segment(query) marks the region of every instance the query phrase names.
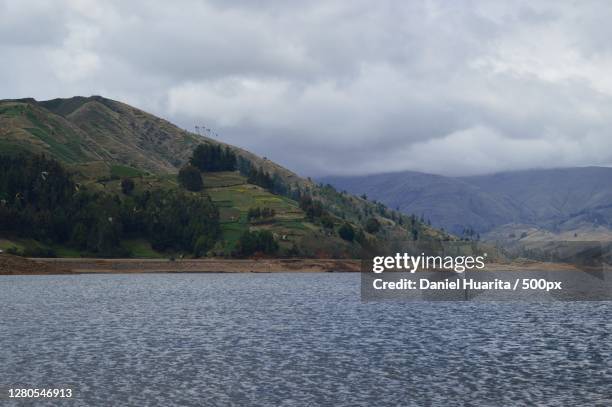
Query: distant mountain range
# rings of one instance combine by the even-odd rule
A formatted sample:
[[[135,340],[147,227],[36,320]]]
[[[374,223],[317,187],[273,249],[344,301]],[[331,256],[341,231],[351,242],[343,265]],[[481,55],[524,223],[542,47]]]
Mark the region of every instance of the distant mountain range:
[[[402,172],[350,177],[326,177],[319,180],[354,194],[366,194],[368,198],[379,201],[394,209],[430,219],[433,225],[459,235],[469,228],[491,239],[498,240],[510,238],[554,236],[584,238],[600,238],[611,235],[610,228],[612,224],[612,168],[596,167],[582,167],[580,168],[542,169],[498,173],[491,175],[464,177],[448,177],[408,171]]]

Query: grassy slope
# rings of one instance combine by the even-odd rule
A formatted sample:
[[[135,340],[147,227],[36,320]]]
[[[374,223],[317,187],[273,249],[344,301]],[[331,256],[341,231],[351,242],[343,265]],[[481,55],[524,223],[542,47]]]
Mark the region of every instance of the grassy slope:
[[[247,184],[245,178],[235,172],[207,173],[204,177],[205,191],[219,208],[223,232],[226,243],[225,250],[230,251],[234,248],[237,240],[245,230],[269,230],[273,233],[283,249],[287,250],[291,248],[294,243],[311,255],[316,255],[320,257],[329,257],[340,256],[344,253],[350,252],[357,253],[358,248],[356,244],[350,244],[341,240],[336,236],[331,236],[319,226],[307,221],[304,213],[299,207],[297,202],[286,197],[272,194],[258,186]],[[252,220],[247,219],[248,210],[257,207],[274,209],[276,215],[272,218]],[[336,229],[341,223],[341,219],[336,219]],[[324,246],[316,243],[320,241],[324,241]]]
[[[4,151],[13,152],[26,150],[49,154],[68,164],[91,161],[99,158],[95,152],[88,147],[89,142],[88,138],[78,127],[59,116],[53,115],[38,106],[29,103],[15,102],[0,102],[0,145]]]
[[[335,236],[330,236],[319,226],[307,221],[304,213],[295,201],[283,196],[275,195],[258,186],[246,183],[246,179],[237,172],[220,172],[216,173],[205,173],[203,177],[205,188],[200,194],[210,196],[219,209],[223,239],[214,250],[217,255],[229,254],[234,248],[240,236],[247,230],[257,230],[266,229],[273,232],[281,247],[281,251],[289,250],[295,244],[304,250],[307,255],[322,257],[341,257],[349,253],[358,254],[359,246],[354,243],[350,244]],[[137,192],[161,188],[168,189],[179,188],[174,175],[162,177],[152,174],[132,176]],[[121,194],[120,180],[103,176],[97,179],[83,180],[90,188],[111,193]],[[132,252],[135,257],[159,257],[163,255],[151,249],[149,244],[141,240],[125,241],[124,246]],[[248,221],[247,216],[248,209],[256,207],[274,209],[276,215],[272,218]],[[336,230],[342,221],[336,217]],[[65,248],[59,247],[59,251],[66,252]]]
[[[177,188],[175,173],[187,160],[195,146],[200,143],[220,143],[183,130],[164,120],[122,103],[95,96],[90,98],[79,97],[41,102],[32,100],[0,101],[0,152],[9,153],[25,150],[47,153],[63,162],[75,171],[77,180],[98,189],[119,193],[121,176],[135,179],[137,189]],[[359,244],[350,244],[338,238],[337,233],[326,232],[319,226],[306,221],[296,202],[282,196],[274,195],[259,187],[247,184],[240,174],[232,172],[204,174],[205,191],[220,208],[224,241],[214,250],[218,253],[228,253],[233,249],[239,236],[247,229],[271,229],[285,250],[297,244],[306,255],[324,257],[358,256]],[[237,147],[229,146],[239,155],[249,160],[253,165],[281,178],[287,185],[297,187],[322,202],[334,217],[335,230],[346,220],[359,228],[368,217],[376,216],[384,227],[378,239],[407,239],[409,232],[377,209],[377,205],[363,199],[320,186],[272,162]],[[276,212],[275,218],[251,223],[247,221],[246,213],[250,207],[272,207]],[[125,242],[134,254],[145,257],[154,257],[158,255],[140,242]],[[446,237],[438,231],[420,224],[421,236],[437,239]]]

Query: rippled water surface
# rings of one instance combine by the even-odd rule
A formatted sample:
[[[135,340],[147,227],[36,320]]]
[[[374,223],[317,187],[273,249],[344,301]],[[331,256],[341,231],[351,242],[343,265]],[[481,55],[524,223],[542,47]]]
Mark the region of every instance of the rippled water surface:
[[[358,274],[146,274],[140,275],[0,276],[0,386],[52,387],[71,386],[76,396],[65,405],[263,405],[365,405],[488,405],[612,405],[612,303],[360,303]]]

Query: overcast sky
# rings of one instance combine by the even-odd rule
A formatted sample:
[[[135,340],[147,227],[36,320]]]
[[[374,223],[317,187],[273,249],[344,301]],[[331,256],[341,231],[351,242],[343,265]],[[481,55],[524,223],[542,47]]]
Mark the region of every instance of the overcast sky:
[[[584,165],[609,165],[612,161],[612,3],[605,1],[500,2],[496,1],[259,1],[0,1],[0,98],[34,97],[38,99],[98,94],[134,105],[190,129],[201,123],[218,133],[220,139],[264,155],[303,175],[358,174],[408,169],[450,175],[464,175],[514,169]]]

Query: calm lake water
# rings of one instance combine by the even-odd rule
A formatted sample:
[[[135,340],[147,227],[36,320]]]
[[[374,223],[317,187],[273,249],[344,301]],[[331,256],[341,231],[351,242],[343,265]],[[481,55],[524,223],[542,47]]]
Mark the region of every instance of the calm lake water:
[[[75,397],[64,405],[163,405],[259,405],[264,406],[373,405],[475,405],[492,406],[529,405],[612,405],[612,303],[597,302],[573,303],[360,303],[360,274],[171,274],[50,276],[0,276],[0,387],[72,387]],[[46,404],[58,405],[57,399]]]

